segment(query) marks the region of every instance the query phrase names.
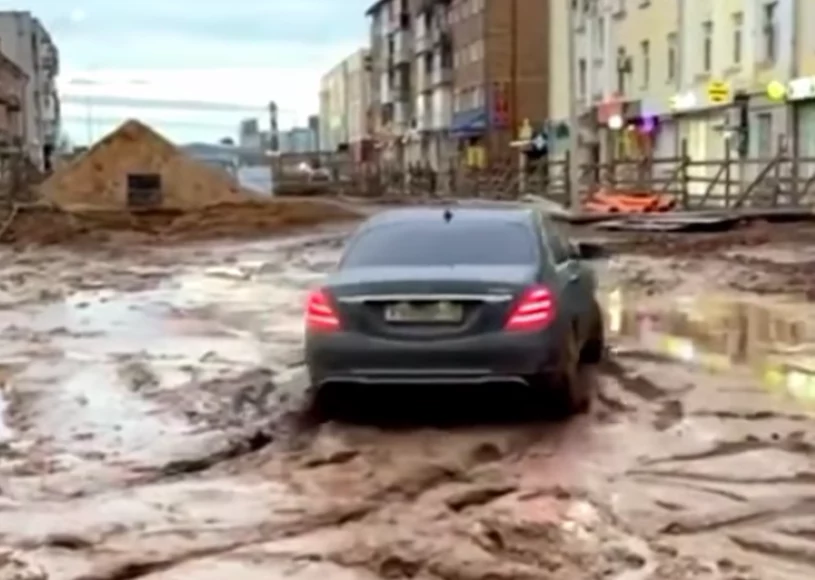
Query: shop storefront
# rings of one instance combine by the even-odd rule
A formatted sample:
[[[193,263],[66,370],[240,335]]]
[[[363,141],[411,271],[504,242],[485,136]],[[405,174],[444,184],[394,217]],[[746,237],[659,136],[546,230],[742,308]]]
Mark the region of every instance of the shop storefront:
[[[795,119],[794,132],[798,154],[803,158],[815,159],[815,77],[805,77],[793,80],[789,84],[787,94],[787,100],[793,106]],[[808,173],[815,173],[815,167],[808,167]]]
[[[726,113],[721,105],[712,106],[703,90],[697,89],[677,94],[671,100],[671,108],[675,116],[679,143],[685,143],[690,161],[706,161],[724,158],[727,141],[721,128],[726,122]],[[690,195],[705,195],[709,182],[717,168],[712,166],[698,166],[690,165],[688,169]]]

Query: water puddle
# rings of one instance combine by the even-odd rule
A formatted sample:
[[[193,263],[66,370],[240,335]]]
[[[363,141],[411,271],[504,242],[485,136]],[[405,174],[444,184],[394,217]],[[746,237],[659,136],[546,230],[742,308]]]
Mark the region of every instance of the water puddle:
[[[712,372],[727,372],[736,368],[747,369],[770,391],[793,398],[797,403],[815,411],[815,310],[806,304],[776,301],[753,300],[724,295],[710,295],[672,300],[650,301],[641,298],[629,299],[623,290],[617,289],[607,293],[605,300],[608,336],[619,343],[634,342],[638,348],[703,367]]]
[[[302,295],[321,275],[319,270],[288,261],[275,260],[267,255],[265,262],[254,255],[246,260],[220,263],[216,266],[190,265],[172,273],[154,287],[132,291],[101,285],[78,290],[56,301],[24,302],[0,313],[0,365],[15,365],[14,382],[6,384],[0,375],[0,443],[36,442],[37,448],[56,460],[49,469],[74,471],[86,463],[103,463],[115,458],[123,465],[152,465],[211,445],[206,419],[231,400],[232,390],[202,394],[198,386],[213,379],[226,380],[259,368],[282,372],[301,359]],[[298,259],[332,256],[330,251],[302,251]]]

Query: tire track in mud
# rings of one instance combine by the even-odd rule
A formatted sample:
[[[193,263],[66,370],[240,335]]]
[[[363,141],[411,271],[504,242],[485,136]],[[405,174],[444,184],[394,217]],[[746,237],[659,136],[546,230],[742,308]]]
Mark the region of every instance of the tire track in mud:
[[[715,376],[698,372],[698,382],[683,391],[660,385],[656,378],[678,364],[670,359],[645,353],[628,352],[605,366],[605,370],[620,379],[601,392],[601,398],[617,412],[635,421],[638,416],[650,422],[657,432],[664,431],[671,437],[692,433],[693,425],[703,420],[710,427],[716,421],[714,440],[705,445],[693,444],[692,439],[678,446],[671,438],[669,449],[639,457],[609,485],[610,492],[649,498],[648,490],[666,490],[651,495],[650,502],[639,502],[635,509],[622,508],[622,517],[632,523],[639,521],[645,534],[699,555],[725,552],[731,558],[754,570],[743,577],[798,579],[812,578],[815,557],[815,513],[815,501],[809,492],[815,480],[815,472],[805,466],[815,464],[815,445],[801,424],[813,421],[811,416],[786,410],[767,399],[768,408],[749,410],[716,409],[715,404],[706,406],[703,389],[716,382]],[[755,474],[706,473],[697,469],[706,465],[708,470],[725,460],[742,462],[741,472],[749,465],[758,465],[756,453],[780,453],[789,460],[792,473],[785,474],[783,465],[760,469]],[[660,411],[680,397],[684,397],[668,426],[659,424]],[[651,369],[632,373],[639,359],[645,360]],[[804,462],[795,470],[795,456]]]
[[[479,520],[472,510],[486,510],[506,497],[519,494],[518,484],[504,479],[498,471],[488,469],[520,456],[542,441],[583,428],[575,423],[494,428],[489,432],[456,433],[458,446],[440,457],[422,458],[405,467],[405,457],[399,457],[400,468],[387,477],[369,480],[369,472],[383,470],[382,448],[413,446],[414,434],[348,426],[329,426],[328,438],[352,430],[351,443],[357,447],[350,452],[336,449],[327,455],[320,446],[326,436],[320,429],[310,435],[310,445],[301,451],[289,452],[287,459],[261,457],[267,450],[251,452],[240,458],[221,458],[220,463],[208,466],[210,475],[258,470],[257,460],[265,473],[270,470],[269,462],[276,463],[279,471],[292,473],[305,483],[315,471],[358,471],[368,493],[353,493],[354,502],[345,502],[351,514],[295,529],[280,525],[268,530],[247,531],[250,537],[204,549],[195,547],[162,557],[139,556],[138,542],[151,534],[147,529],[139,531],[128,549],[134,554],[79,578],[99,580],[125,580],[171,571],[197,561],[273,543],[287,536],[306,536],[325,527],[350,526],[344,533],[351,539],[371,529],[382,529],[382,541],[363,545],[353,543],[325,554],[291,554],[288,559],[301,558],[331,561],[345,568],[368,570],[380,577],[389,577],[397,571],[427,574],[429,578],[537,578],[567,566],[570,555],[546,558],[526,544],[534,538],[550,543],[569,539],[558,536],[560,521],[532,525],[528,530],[504,519],[478,525],[484,529],[465,542],[458,534]],[[437,526],[438,517],[446,522],[432,543],[451,541],[460,548],[463,543],[479,555],[479,572],[471,571],[472,564],[447,557],[440,559],[431,545],[413,545],[400,535],[394,520],[408,517],[413,523],[412,530]],[[94,543],[61,539],[56,547],[73,546],[90,557],[110,550],[104,546],[127,541],[113,536]],[[552,498],[565,504],[573,500],[573,493],[559,488],[523,493],[526,502]],[[198,463],[193,470],[169,470],[168,476],[208,475],[199,472],[204,466]],[[415,505],[427,505],[428,514],[411,513]],[[426,442],[444,435],[444,430],[426,436]],[[630,562],[644,562],[645,555],[629,556]],[[627,569],[631,565],[618,562],[613,567]],[[561,577],[572,578],[575,570],[571,569]],[[622,556],[604,554],[609,561]],[[581,565],[590,557],[582,555]]]
[[[166,463],[125,484],[127,494],[141,495],[141,502],[159,501],[145,492],[146,487],[199,483],[276,482],[299,501],[292,507],[234,503],[236,510],[256,511],[256,521],[243,525],[205,521],[195,505],[175,508],[171,514],[136,527],[112,529],[106,535],[56,534],[32,543],[6,536],[22,550],[64,558],[66,552],[86,567],[82,573],[54,580],[110,580],[195,578],[205,568],[239,562],[249,579],[264,578],[291,565],[323,566],[323,576],[350,579],[408,577],[451,580],[615,578],[661,580],[713,577],[710,566],[686,555],[686,544],[674,549],[667,542],[697,538],[723,537],[743,551],[780,555],[791,546],[773,547],[755,534],[782,533],[774,528],[807,514],[808,498],[794,500],[798,503],[752,505],[756,498],[730,481],[710,482],[663,477],[655,467],[715,461],[753,451],[773,450],[808,457],[808,449],[801,442],[724,440],[706,449],[661,447],[661,442],[700,418],[775,420],[784,417],[774,411],[732,412],[688,407],[682,397],[693,394],[664,384],[660,377],[671,373],[673,361],[650,360],[651,372],[640,371],[638,357],[622,356],[608,360],[595,376],[600,391],[593,414],[570,423],[441,428],[416,427],[411,432],[346,424],[306,425],[299,421],[302,385],[262,370],[250,370],[242,377],[223,377],[177,393],[145,394],[213,429],[233,429],[234,447],[218,453]],[[625,493],[661,517],[663,529],[652,537],[637,516],[616,508],[614,497]],[[648,505],[647,488],[662,485],[674,489],[669,503]],[[684,496],[683,486],[740,506],[741,510]],[[318,273],[326,266],[291,249],[291,258],[302,261],[299,267]],[[220,404],[195,415],[198,402],[208,396]],[[633,449],[591,448],[600,441],[627,445]],[[738,565],[729,578],[748,575]],[[608,463],[595,473],[591,461]],[[102,502],[101,493],[83,499]],[[805,529],[795,539],[806,541]],[[260,486],[256,494],[270,493]]]

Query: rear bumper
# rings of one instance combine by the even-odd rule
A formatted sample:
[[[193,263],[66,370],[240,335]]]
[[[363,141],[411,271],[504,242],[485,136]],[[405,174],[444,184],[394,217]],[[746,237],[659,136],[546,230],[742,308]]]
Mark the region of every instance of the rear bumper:
[[[508,383],[527,384],[528,377],[555,372],[561,368],[561,342],[552,329],[541,333],[493,333],[469,338],[437,341],[396,341],[353,333],[311,334],[306,337],[306,364],[313,385],[319,387],[328,383],[389,384],[472,384]]]

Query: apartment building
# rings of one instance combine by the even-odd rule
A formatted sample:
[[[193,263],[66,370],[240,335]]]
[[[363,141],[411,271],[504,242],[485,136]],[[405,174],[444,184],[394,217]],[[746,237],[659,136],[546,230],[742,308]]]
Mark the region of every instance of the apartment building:
[[[534,126],[541,126],[549,121],[549,36],[550,0],[452,0],[449,6],[449,17],[454,55],[454,110],[450,132],[458,141],[460,147],[469,153],[469,158],[486,162],[490,160],[515,156],[509,145],[515,139],[522,124],[527,121]]]
[[[410,150],[407,155],[410,160],[428,164],[436,170],[443,169],[456,157],[457,151],[450,131],[453,118],[453,47],[447,2],[440,0],[416,0],[414,7],[415,11],[414,37],[413,42],[415,56],[414,67],[414,105],[415,117],[414,130],[408,139]]]
[[[807,26],[815,17],[815,3],[805,0],[647,0],[632,2],[617,0],[553,0],[551,32],[554,44],[569,46],[561,23],[572,20],[575,41],[572,54],[552,53],[551,67],[557,77],[567,78],[570,65],[575,79],[573,89],[582,122],[578,129],[583,143],[593,156],[650,154],[657,157],[671,157],[684,142],[692,159],[722,159],[726,150],[735,151],[738,116],[733,104],[736,94],[748,98],[749,154],[753,157],[770,157],[783,139],[802,150],[815,152],[815,107],[815,43]],[[553,87],[553,120],[566,118],[570,99]],[[772,85],[786,87],[786,99],[767,90]],[[694,170],[708,175],[714,168]],[[704,188],[700,179],[696,187]]]
[[[404,166],[414,161],[409,154],[415,155],[415,146],[408,145],[409,137],[415,128],[414,95],[414,84],[413,17],[409,0],[378,0],[365,12],[370,21],[370,52],[371,64],[370,89],[371,103],[370,110],[371,126],[381,162]]]
[[[373,109],[378,143],[382,144],[383,158],[407,165],[414,161],[439,166],[460,154],[474,164],[485,164],[491,159],[512,156],[510,144],[523,120],[539,125],[548,121],[549,81],[549,0],[380,0],[366,12],[371,19],[371,45],[374,74]]]
[[[25,133],[25,118],[23,112],[28,79],[24,72],[6,56],[0,52],[0,150],[18,143],[24,143]]]
[[[347,104],[347,68],[345,62],[341,62],[326,73],[320,80],[320,94],[319,99],[320,107],[319,114],[321,122],[320,127],[319,141],[325,151],[336,151],[339,147],[348,143]]]
[[[679,21],[679,0],[642,0],[634,3],[617,0],[553,0],[553,10],[556,14],[550,24],[555,46],[568,46],[569,20],[574,30],[574,54],[553,52],[552,69],[558,71],[557,78],[567,79],[570,59],[574,68],[574,89],[581,126],[557,132],[565,137],[573,130],[579,131],[588,156],[596,160],[614,155],[633,157],[652,155],[674,155],[677,142],[677,126],[670,106],[671,98],[680,88]],[[561,124],[567,112],[570,97],[556,96],[558,89],[569,93],[569,88],[554,88],[557,107],[552,119]],[[555,150],[562,149],[565,143],[555,142]]]
[[[370,84],[371,62],[369,49],[359,49],[335,66],[321,79],[320,90],[320,120],[319,141],[321,149],[325,151],[333,151],[349,147],[357,160],[364,160],[367,154],[370,129],[368,119],[371,89]]]
[[[21,11],[1,11],[0,16],[0,50],[21,69],[28,79],[22,112],[25,120],[25,147],[29,156],[36,165],[43,169],[50,169],[52,157],[57,148],[61,127],[60,103],[56,85],[56,78],[59,72],[59,52],[50,35],[39,20],[30,13]]]

